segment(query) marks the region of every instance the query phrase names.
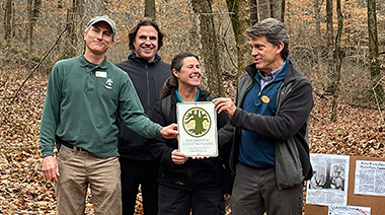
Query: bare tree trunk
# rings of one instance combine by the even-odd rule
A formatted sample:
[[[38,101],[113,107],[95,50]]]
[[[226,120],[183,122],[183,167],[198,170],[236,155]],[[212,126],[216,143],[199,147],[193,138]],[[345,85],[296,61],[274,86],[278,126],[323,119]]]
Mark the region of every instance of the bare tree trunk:
[[[202,56],[203,64],[205,71],[206,80],[208,80],[206,84],[208,89],[213,95],[220,96],[224,96],[223,79],[220,64],[219,56],[218,41],[215,29],[212,11],[212,0],[191,0],[192,8],[194,13],[198,15],[199,23],[200,36],[201,48],[200,55]]]
[[[269,0],[269,7],[270,5],[269,9],[270,13],[270,17],[275,18],[274,13],[274,1],[273,0]]]
[[[384,100],[384,93],[383,88],[380,82],[381,76],[381,72],[379,58],[378,36],[377,27],[376,1],[377,0],[367,0],[367,13],[368,17],[369,49],[370,71],[372,86],[374,94],[372,100],[378,102],[376,103],[382,104]]]
[[[257,0],[258,12],[259,19],[257,20],[263,20],[267,18],[271,17],[270,0]]]
[[[27,33],[26,38],[27,36],[28,52],[28,64],[27,69],[31,71],[32,63],[33,43],[33,29],[39,15],[40,11],[41,0],[28,0],[28,20]]]
[[[41,0],[28,0],[29,21],[27,33],[28,33],[28,37],[32,38],[33,34],[33,29],[38,17],[40,12]]]
[[[316,57],[317,55],[316,60],[318,66],[316,68],[316,72],[318,72],[320,67],[319,66],[320,62],[321,64],[321,38],[320,21],[320,13],[319,0],[314,0],[315,21],[316,27]]]
[[[5,38],[7,42],[10,40],[12,33],[12,27],[11,23],[12,17],[12,0],[7,0],[6,3],[4,22],[5,30]]]
[[[250,0],[249,4],[250,12],[250,24],[251,26],[257,23],[258,21],[258,15],[257,0]]]
[[[147,17],[151,17],[155,19],[156,17],[155,0],[145,0],[145,16]]]
[[[341,37],[343,29],[343,16],[341,10],[341,0],[337,0],[337,6],[336,8],[338,20],[338,29],[335,42],[336,60],[336,76],[334,80],[334,90],[333,95],[332,106],[331,121],[334,122],[337,120],[337,114],[338,102],[340,85],[341,67],[342,60],[341,49]]]
[[[334,57],[335,59],[334,50],[335,52],[334,47],[333,37],[334,39],[333,30],[333,0],[326,0],[326,7],[327,27],[327,47],[325,47],[326,52],[327,56],[328,69],[330,72],[330,80],[334,80],[335,76]],[[333,92],[334,88],[333,83],[327,83],[325,87],[327,92]]]
[[[246,1],[236,0],[226,0],[227,5],[231,20],[234,34],[237,46],[238,65],[238,80],[244,72],[244,68],[250,63],[252,59],[250,54],[247,36],[244,33],[249,26],[250,20],[248,19],[249,15],[248,8],[249,6]]]
[[[284,24],[285,18],[285,14],[286,4],[285,0],[282,0],[281,3],[281,20]]]
[[[273,18],[284,20],[285,4],[285,0],[256,0],[257,4],[257,8],[259,19],[257,20],[261,20],[272,17]]]
[[[277,19],[283,22],[284,20],[285,4],[285,0],[270,0],[270,17],[276,18]]]
[[[80,37],[82,31],[81,20],[81,6],[82,8],[81,0],[73,0],[72,4],[72,8],[67,10],[67,19],[66,28],[68,32],[67,43],[64,47],[62,58],[64,59],[73,57],[77,55],[77,48],[79,40],[79,35]]]
[[[334,46],[333,41],[333,36],[334,38],[333,31],[333,0],[326,0],[326,9],[327,27],[327,43],[328,47],[332,47]]]
[[[34,0],[34,7],[32,13],[32,19],[33,23],[31,24],[33,24],[32,29],[36,23],[38,16],[39,18],[41,5],[41,0]]]
[[[28,61],[27,70],[29,71],[31,70],[32,56],[32,30],[33,26],[32,15],[32,0],[28,0],[28,23],[27,32],[28,50]]]

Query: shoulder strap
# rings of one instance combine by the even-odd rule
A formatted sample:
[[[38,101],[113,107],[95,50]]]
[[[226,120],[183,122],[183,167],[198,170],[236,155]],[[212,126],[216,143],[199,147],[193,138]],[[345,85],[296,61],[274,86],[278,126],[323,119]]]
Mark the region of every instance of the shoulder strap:
[[[171,94],[162,99],[161,104],[162,112],[165,117],[166,121],[166,123],[169,118],[169,114],[171,107]],[[168,124],[167,122],[166,124]]]
[[[206,97],[206,101],[210,101],[216,98],[214,95],[210,94]]]

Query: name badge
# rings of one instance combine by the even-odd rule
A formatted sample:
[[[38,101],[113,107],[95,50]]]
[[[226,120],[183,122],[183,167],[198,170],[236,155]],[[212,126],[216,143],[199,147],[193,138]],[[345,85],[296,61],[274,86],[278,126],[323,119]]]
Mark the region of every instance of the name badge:
[[[107,78],[107,74],[108,73],[104,72],[97,71],[95,74],[96,77]]]

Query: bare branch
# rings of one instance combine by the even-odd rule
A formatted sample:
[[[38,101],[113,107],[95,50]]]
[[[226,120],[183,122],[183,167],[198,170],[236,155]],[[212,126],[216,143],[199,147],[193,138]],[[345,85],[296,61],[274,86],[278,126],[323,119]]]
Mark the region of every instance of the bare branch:
[[[38,64],[34,67],[26,78],[16,92],[14,96],[11,101],[13,102],[17,96],[19,92],[24,85],[27,81],[37,69],[47,57],[53,50],[57,45],[63,35],[67,30],[67,27],[66,27],[59,36],[55,43],[43,58]]]

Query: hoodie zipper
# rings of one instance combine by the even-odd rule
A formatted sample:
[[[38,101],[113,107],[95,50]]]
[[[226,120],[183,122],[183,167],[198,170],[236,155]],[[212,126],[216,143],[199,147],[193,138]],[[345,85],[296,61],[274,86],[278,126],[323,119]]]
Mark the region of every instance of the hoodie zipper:
[[[148,69],[148,65],[146,62],[145,67],[146,76],[147,88],[147,105],[149,109],[150,107],[150,89],[149,85],[150,87],[149,80],[150,82],[149,77]]]

